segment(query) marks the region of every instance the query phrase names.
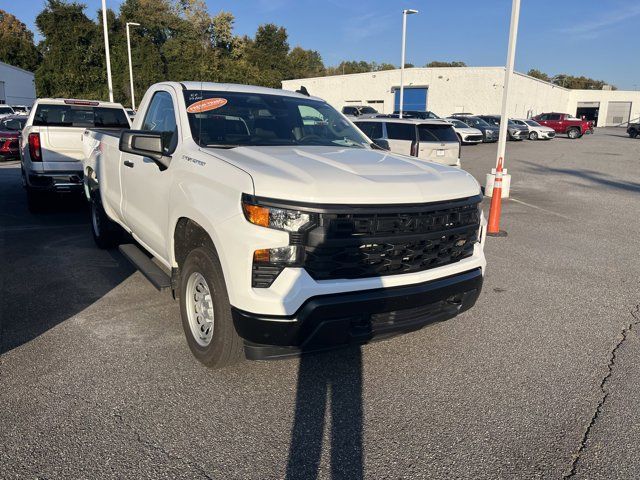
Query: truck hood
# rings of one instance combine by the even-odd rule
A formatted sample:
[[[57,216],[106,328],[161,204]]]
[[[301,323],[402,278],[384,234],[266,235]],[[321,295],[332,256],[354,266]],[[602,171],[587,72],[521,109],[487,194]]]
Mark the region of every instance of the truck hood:
[[[253,179],[255,195],[279,199],[317,203],[381,204],[394,203],[417,203],[438,201],[477,195],[480,191],[479,184],[471,175],[462,170],[406,156],[378,150],[317,146],[292,147],[284,146],[239,147],[227,150],[217,149],[204,149],[206,153],[232,164],[247,172]]]

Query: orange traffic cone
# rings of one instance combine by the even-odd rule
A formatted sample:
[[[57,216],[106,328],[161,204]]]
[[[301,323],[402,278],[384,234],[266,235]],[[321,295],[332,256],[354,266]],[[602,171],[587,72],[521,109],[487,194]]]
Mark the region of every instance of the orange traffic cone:
[[[487,235],[500,237],[503,236],[507,236],[507,232],[500,230],[501,201],[502,191],[503,159],[499,158],[498,164],[496,171],[491,200],[487,231]]]

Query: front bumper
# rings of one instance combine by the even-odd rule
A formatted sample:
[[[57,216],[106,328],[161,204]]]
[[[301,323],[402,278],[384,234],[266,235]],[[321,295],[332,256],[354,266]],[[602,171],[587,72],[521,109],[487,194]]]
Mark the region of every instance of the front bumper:
[[[27,178],[27,184],[33,189],[56,192],[70,192],[81,191],[83,188],[83,172],[73,171],[75,172],[28,173]]]
[[[475,303],[482,289],[483,277],[481,267],[466,272],[427,282],[411,285],[318,296],[308,300],[291,316],[262,315],[248,312],[232,307],[232,314],[236,331],[245,341],[245,353],[250,360],[294,356],[309,352],[325,350],[351,344],[360,344],[420,329],[430,323],[447,320],[472,307]]]
[[[483,142],[486,143],[490,143],[497,142],[499,137],[499,132],[497,131],[486,130],[483,134]]]

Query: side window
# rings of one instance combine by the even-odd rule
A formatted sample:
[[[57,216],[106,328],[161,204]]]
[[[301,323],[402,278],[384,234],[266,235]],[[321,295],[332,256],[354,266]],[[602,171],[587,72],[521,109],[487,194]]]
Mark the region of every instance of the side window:
[[[382,138],[383,134],[382,131],[382,122],[357,122],[356,124],[363,132],[369,138],[373,140]]]
[[[172,154],[175,150],[177,146],[178,136],[175,110],[171,96],[168,92],[159,91],[154,94],[147,110],[142,127],[142,130],[157,132],[162,133],[165,152],[168,155]]]
[[[356,113],[356,109],[353,107],[344,106],[342,112],[346,115],[355,115]]]
[[[560,115],[558,114],[549,114],[547,120],[550,120],[555,121],[560,120]]]
[[[395,123],[389,122],[386,124],[387,130],[387,135],[389,139],[396,140],[403,140],[414,141],[416,138],[416,130],[414,124],[406,123]]]
[[[549,120],[548,119],[549,114],[548,116],[548,114],[544,114],[539,116],[538,120],[543,121]]]

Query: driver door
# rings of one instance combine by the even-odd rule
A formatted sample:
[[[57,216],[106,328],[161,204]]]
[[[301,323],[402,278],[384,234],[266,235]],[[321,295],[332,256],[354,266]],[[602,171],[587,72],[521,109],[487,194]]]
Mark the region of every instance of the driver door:
[[[169,193],[172,174],[171,165],[167,168],[159,166],[152,158],[123,152],[121,159],[123,194],[123,212],[126,224],[130,227],[135,237],[149,250],[157,256],[168,261],[169,257],[167,247],[171,243],[166,240],[169,217]],[[177,106],[175,102],[175,93],[170,86],[155,92],[146,111],[140,130],[164,133],[163,145],[165,156],[174,156],[179,144],[179,129],[177,117]]]

